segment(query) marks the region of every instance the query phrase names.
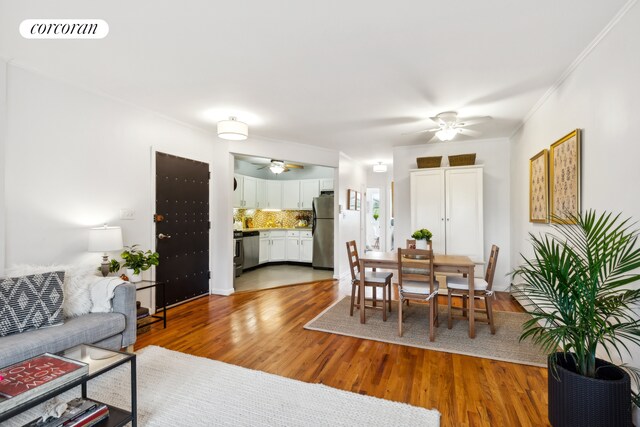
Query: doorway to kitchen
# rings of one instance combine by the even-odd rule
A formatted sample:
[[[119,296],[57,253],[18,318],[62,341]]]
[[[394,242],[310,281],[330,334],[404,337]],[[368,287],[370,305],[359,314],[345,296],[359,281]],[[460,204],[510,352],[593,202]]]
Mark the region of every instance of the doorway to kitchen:
[[[333,277],[334,259],[333,254],[334,222],[334,168],[267,158],[236,155],[234,159],[234,187],[233,200],[234,236],[234,287],[236,292],[263,289],[329,279]],[[236,253],[238,247],[242,247],[242,254]]]

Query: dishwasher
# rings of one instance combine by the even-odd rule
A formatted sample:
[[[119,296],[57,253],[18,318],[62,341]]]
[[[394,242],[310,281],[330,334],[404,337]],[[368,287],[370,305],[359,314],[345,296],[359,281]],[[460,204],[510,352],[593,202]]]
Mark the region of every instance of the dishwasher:
[[[244,231],[243,234],[244,259],[243,266],[243,270],[245,270],[257,266],[259,263],[259,231]]]

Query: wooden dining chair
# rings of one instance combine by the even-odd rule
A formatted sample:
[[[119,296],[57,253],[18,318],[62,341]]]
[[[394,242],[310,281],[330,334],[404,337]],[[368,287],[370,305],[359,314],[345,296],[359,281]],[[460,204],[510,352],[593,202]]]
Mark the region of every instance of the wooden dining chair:
[[[474,312],[486,312],[487,319],[475,319],[478,321],[489,323],[491,334],[495,334],[495,328],[492,307],[492,302],[494,294],[492,287],[499,250],[497,246],[493,245],[491,251],[485,275],[485,278],[474,278],[474,295],[470,295],[468,281],[467,277],[451,276],[447,276],[448,300],[448,328],[452,329],[452,318],[459,318],[466,319],[467,311],[467,298],[484,299],[485,305],[484,309],[475,308]],[[452,296],[462,296],[462,316],[453,316],[452,311]]]
[[[370,308],[378,309],[382,308],[383,314],[383,321],[387,320],[387,310],[391,313],[391,279],[394,275],[389,272],[365,271],[364,281],[365,289],[369,286],[372,290],[372,297],[371,301],[372,305],[365,305],[365,309]],[[355,241],[350,241],[346,243],[351,275],[352,285],[350,311],[350,316],[353,316],[355,306],[360,310],[360,285],[360,274],[361,276],[360,260],[358,255],[357,246]],[[377,289],[382,287],[382,306],[377,306]]]
[[[403,335],[403,313],[402,309],[404,301],[414,300],[415,301],[425,302],[429,304],[429,337],[430,341],[434,341],[435,337],[435,328],[438,324],[438,296],[439,284],[435,279],[433,263],[433,253],[431,250],[409,249],[398,249],[398,292],[400,300],[398,306],[398,328],[399,336]]]

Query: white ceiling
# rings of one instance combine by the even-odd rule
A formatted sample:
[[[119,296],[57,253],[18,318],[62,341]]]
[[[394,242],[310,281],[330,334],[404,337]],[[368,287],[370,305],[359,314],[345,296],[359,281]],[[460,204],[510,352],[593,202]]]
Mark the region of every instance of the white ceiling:
[[[484,138],[509,137],[532,107],[623,6],[626,0],[543,0],[523,2],[510,0],[404,1],[338,0],[224,1],[113,0],[107,1],[66,0],[0,1],[0,56],[46,73],[162,113],[188,123],[215,131],[216,113],[235,112],[250,124],[250,134],[338,149],[355,158],[370,163],[391,158],[392,146],[422,143],[427,136],[401,136],[433,125],[427,118],[445,110],[457,110],[461,116],[490,115],[494,120],[476,127]],[[111,31],[104,40],[25,40],[17,32],[21,20],[31,18],[91,18],[107,20]]]

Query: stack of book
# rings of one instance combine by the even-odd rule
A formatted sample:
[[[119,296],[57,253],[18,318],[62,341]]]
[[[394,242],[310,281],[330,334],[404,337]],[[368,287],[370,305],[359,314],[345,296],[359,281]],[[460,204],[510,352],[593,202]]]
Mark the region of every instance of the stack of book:
[[[78,398],[67,402],[67,407],[63,414],[57,418],[50,417],[45,419],[39,418],[25,425],[24,427],[88,427],[94,425],[109,417],[109,409],[107,405],[87,399]]]

